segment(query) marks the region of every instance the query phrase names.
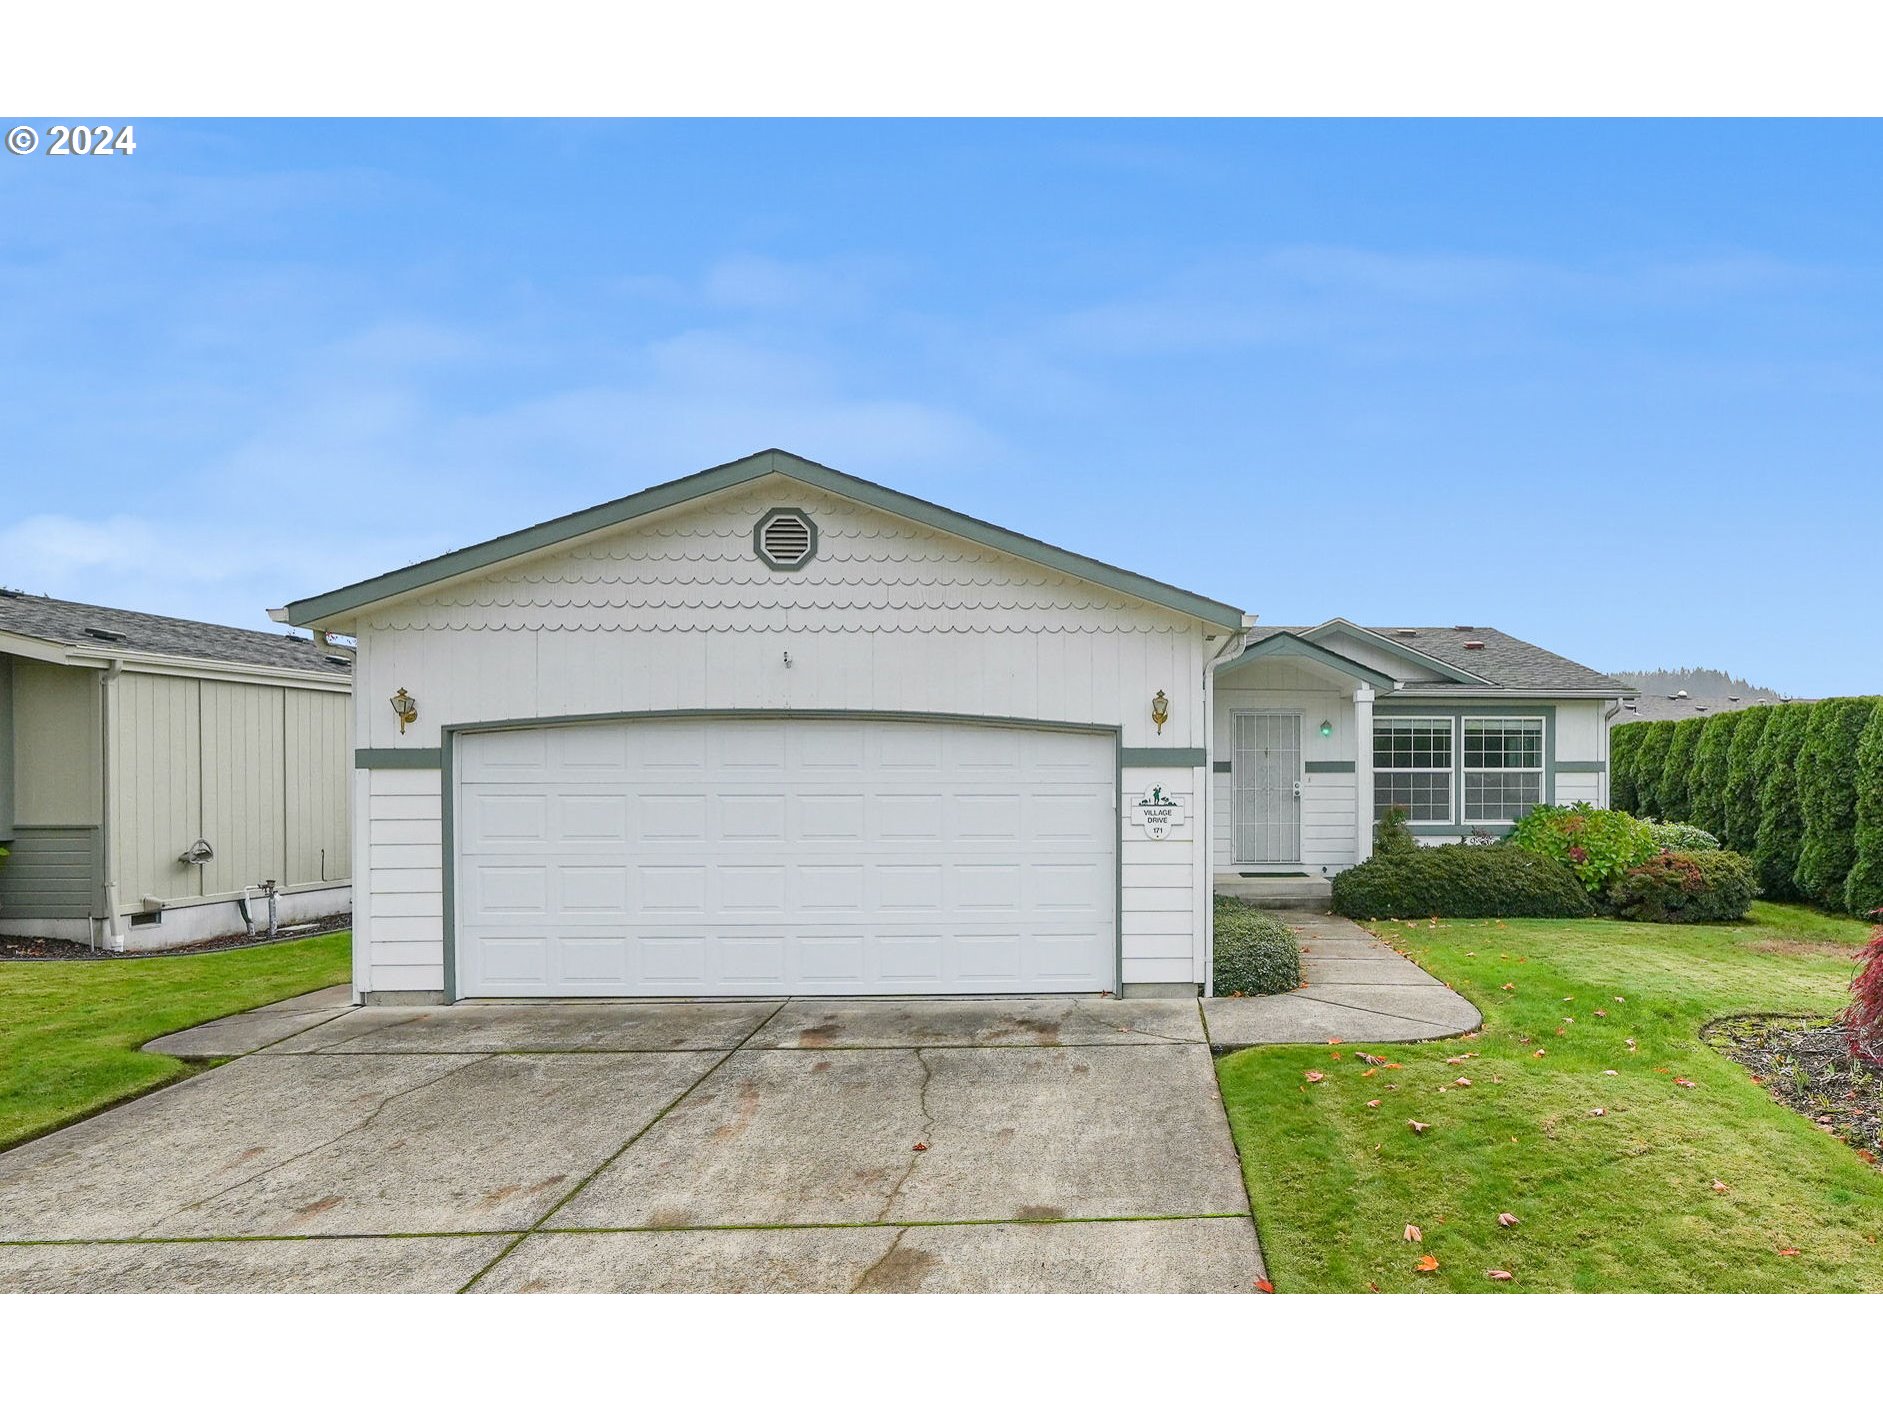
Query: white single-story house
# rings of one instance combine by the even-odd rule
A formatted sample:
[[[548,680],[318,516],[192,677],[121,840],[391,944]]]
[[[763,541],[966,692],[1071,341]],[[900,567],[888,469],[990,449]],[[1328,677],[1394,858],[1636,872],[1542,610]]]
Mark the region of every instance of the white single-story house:
[[[355,991],[378,1003],[482,997],[1108,993],[1195,995],[1210,977],[1211,895],[1218,878],[1265,871],[1327,875],[1366,856],[1375,808],[1401,802],[1430,839],[1498,833],[1528,802],[1606,797],[1604,716],[1628,687],[1488,629],[1259,629],[1244,611],[773,449],[286,607],[278,620],[355,637]]]
[[[350,906],[351,657],[345,650],[297,636],[257,632],[0,590],[0,847],[0,933],[89,942],[113,950],[157,950],[244,931],[245,888],[257,920],[266,924],[266,883],[275,884],[277,919],[284,924],[345,912]]]

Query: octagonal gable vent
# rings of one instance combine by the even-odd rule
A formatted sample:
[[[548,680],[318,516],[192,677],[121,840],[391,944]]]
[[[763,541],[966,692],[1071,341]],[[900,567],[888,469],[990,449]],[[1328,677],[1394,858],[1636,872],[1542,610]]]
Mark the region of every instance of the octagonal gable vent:
[[[754,529],[754,546],[757,556],[770,568],[782,571],[796,571],[816,557],[817,531],[814,523],[806,513],[797,508],[775,508],[761,517]]]

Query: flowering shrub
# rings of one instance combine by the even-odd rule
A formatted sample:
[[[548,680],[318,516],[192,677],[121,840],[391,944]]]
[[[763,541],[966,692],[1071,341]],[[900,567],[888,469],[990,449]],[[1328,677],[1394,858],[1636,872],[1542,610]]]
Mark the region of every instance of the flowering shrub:
[[[1666,851],[1683,852],[1717,851],[1721,846],[1720,840],[1713,834],[1692,824],[1667,822],[1645,819],[1656,846]]]
[[[1854,1058],[1875,1064],[1883,1064],[1883,907],[1872,913],[1879,925],[1859,958],[1859,967],[1851,986],[1853,999],[1844,1016],[1850,1050]]]
[[[1553,858],[1569,866],[1588,892],[1600,895],[1630,868],[1652,857],[1658,848],[1646,823],[1620,811],[1597,809],[1585,803],[1571,807],[1541,806],[1531,810],[1516,825],[1508,841],[1516,847]]]
[[[1658,923],[1728,921],[1744,917],[1756,892],[1756,875],[1751,861],[1736,853],[1718,850],[1698,853],[1660,852],[1628,870],[1609,888],[1609,902],[1618,915],[1629,920]]]

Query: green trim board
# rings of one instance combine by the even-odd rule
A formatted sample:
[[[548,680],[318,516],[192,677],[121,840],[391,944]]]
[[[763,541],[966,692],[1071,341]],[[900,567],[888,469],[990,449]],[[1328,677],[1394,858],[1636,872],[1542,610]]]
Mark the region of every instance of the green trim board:
[[[1139,747],[1135,748],[1123,748],[1120,753],[1121,764],[1127,768],[1152,767],[1201,767],[1208,763],[1207,752],[1201,748],[1177,748]]]
[[[284,611],[289,624],[306,627],[348,614],[381,601],[489,567],[771,475],[776,474],[1221,627],[1240,630],[1244,614],[1238,608],[1038,540],[773,448],[664,484],[290,604]]]
[[[1471,718],[1541,718],[1544,726],[1543,766],[1544,770],[1543,801],[1553,805],[1557,799],[1556,777],[1559,769],[1554,757],[1557,735],[1556,711],[1552,703],[1468,704],[1438,703],[1427,705],[1410,704],[1395,700],[1392,704],[1381,703],[1374,708],[1375,723],[1396,718],[1451,719],[1453,723],[1452,799],[1455,823],[1415,823],[1408,826],[1415,835],[1447,834],[1464,835],[1477,831],[1496,835],[1501,827],[1507,833],[1510,824],[1468,822],[1461,819],[1464,796],[1464,754],[1462,736],[1462,721]]]
[[[354,768],[359,769],[393,770],[404,769],[442,769],[444,761],[440,748],[359,748],[354,753]]]
[[[1312,760],[1304,762],[1304,773],[1346,773],[1350,774],[1355,772],[1355,762],[1348,760]]]
[[[1345,657],[1295,634],[1278,631],[1250,646],[1237,656],[1214,669],[1218,676],[1270,656],[1298,656],[1362,681],[1378,690],[1392,691],[1396,680],[1364,664]]]
[[[445,1004],[455,1004],[460,998],[456,946],[455,804],[457,789],[454,756],[456,740],[460,734],[621,721],[684,719],[848,719],[893,720],[986,725],[1084,733],[1111,737],[1114,762],[1114,799],[1121,803],[1114,837],[1114,975],[1110,994],[1119,994],[1123,983],[1123,775],[1125,755],[1121,726],[919,711],[781,710],[696,708],[509,719],[445,725],[440,733],[441,811],[443,974]],[[1205,752],[1197,749],[1198,764],[1204,763]],[[416,751],[387,752],[402,755],[421,753]]]
[[[1607,761],[1584,761],[1560,760],[1556,762],[1556,771],[1564,773],[1605,773],[1607,769]]]

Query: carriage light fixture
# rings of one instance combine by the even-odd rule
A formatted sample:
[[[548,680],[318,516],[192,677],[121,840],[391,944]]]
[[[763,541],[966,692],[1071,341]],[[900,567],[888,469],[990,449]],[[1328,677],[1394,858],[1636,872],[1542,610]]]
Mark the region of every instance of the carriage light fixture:
[[[1319,734],[1323,737],[1330,737],[1333,733],[1333,728],[1330,720],[1325,719],[1320,723],[1319,730]]]
[[[1163,725],[1167,722],[1169,715],[1169,700],[1165,692],[1160,689],[1153,698],[1151,709],[1152,718],[1160,735]]]
[[[407,726],[417,721],[416,699],[411,696],[403,686],[389,701],[400,722],[400,733],[404,734]]]

